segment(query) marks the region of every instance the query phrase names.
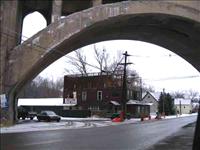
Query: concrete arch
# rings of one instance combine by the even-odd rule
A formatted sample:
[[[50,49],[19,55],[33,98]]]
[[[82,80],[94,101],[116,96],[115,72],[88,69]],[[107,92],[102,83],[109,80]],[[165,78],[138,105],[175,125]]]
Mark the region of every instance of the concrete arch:
[[[166,48],[185,58],[190,63],[200,72],[200,10],[195,8],[197,6],[192,7],[189,5],[181,5],[173,2],[153,1],[126,1],[113,4],[103,5],[95,7],[73,14],[52,24],[25,42],[14,49],[10,57],[9,76],[9,84],[13,85],[10,90],[12,94],[10,95],[16,95],[22,86],[50,64],[64,55],[83,46],[100,41],[116,39],[128,39],[144,41],[156,44]],[[196,3],[200,6],[199,2]]]

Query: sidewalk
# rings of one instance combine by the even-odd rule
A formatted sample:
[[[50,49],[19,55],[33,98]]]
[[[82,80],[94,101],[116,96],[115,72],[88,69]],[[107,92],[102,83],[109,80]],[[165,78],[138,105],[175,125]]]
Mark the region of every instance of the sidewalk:
[[[157,144],[146,150],[192,150],[193,139],[195,130],[195,122],[184,127],[180,130],[174,134],[164,140],[161,141]]]

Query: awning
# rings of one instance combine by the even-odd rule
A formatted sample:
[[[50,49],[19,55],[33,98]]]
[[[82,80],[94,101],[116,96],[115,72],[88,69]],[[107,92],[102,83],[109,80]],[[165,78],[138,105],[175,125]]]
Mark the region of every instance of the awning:
[[[112,103],[114,105],[119,106],[120,104],[116,101],[110,101],[110,103]]]
[[[125,104],[130,105],[153,105],[150,103],[146,103],[136,100],[130,100]]]

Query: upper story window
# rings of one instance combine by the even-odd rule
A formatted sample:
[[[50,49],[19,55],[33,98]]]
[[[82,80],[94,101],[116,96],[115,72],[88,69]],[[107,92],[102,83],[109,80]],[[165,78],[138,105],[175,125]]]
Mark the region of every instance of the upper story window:
[[[92,83],[90,81],[87,85],[87,88],[92,88]]]
[[[130,96],[130,92],[131,91],[127,90],[127,97],[129,100]]]
[[[87,93],[88,92],[84,91],[82,93],[82,101],[86,101],[87,97]]]
[[[97,91],[97,100],[100,101],[102,100],[102,91]]]
[[[112,93],[112,97],[120,97],[120,95],[119,91],[113,90]]]

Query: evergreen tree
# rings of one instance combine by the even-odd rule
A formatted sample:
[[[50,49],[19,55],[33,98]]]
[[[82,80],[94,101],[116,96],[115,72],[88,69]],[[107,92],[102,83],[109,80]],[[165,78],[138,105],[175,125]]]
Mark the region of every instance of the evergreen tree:
[[[159,113],[161,113],[165,112],[165,115],[171,115],[175,114],[174,104],[174,100],[170,94],[168,93],[161,92],[159,100],[158,109]]]

